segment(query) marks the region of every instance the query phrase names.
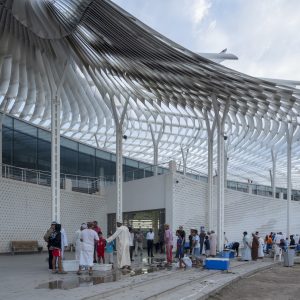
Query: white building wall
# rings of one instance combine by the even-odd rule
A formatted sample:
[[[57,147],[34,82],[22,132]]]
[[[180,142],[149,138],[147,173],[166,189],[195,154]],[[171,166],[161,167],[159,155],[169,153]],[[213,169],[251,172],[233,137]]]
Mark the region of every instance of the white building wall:
[[[46,244],[43,240],[44,235],[51,223],[51,188],[7,179],[0,179],[0,218],[1,222],[0,233],[0,252],[10,252],[10,241],[15,240],[39,240],[37,241],[46,248]],[[106,205],[103,197],[73,192],[68,192],[61,190],[61,220],[63,228],[65,228],[69,242],[72,243],[75,231],[78,230],[81,223],[91,220],[97,220],[106,233],[107,224]]]
[[[199,230],[201,225],[207,227],[207,223],[208,221],[206,216],[207,206],[207,184],[203,182],[186,177],[178,174],[174,174],[173,185],[173,222],[172,227],[174,232],[181,225],[188,230],[193,228]]]
[[[242,238],[242,231],[248,231],[248,233],[259,231],[261,236],[265,237],[266,233],[282,231],[285,234],[287,226],[286,209],[287,205],[287,201],[282,199],[275,199],[271,197],[265,197],[236,191],[227,189],[225,193],[225,228],[226,234],[229,240],[235,240],[240,241]],[[299,220],[300,210],[300,201],[291,201],[290,229],[291,233],[300,234],[300,224]]]
[[[282,199],[274,199],[271,197],[265,197],[227,189],[225,191],[225,229],[226,235],[230,241],[241,241],[243,231],[254,232],[258,230],[263,237],[268,233],[281,231],[286,232],[286,209],[287,201]],[[172,227],[175,232],[179,225],[183,225],[185,229],[195,228],[199,230],[200,226],[204,225],[207,229],[207,184],[203,182],[198,181],[176,174],[173,180],[173,217],[174,221]],[[296,201],[291,201],[291,212],[290,219],[291,233],[300,234],[300,223],[298,220],[300,213],[300,202]],[[216,218],[217,204],[217,198],[216,187],[214,184],[214,226],[208,230],[216,230],[217,222]]]
[[[150,210],[156,209],[165,208],[166,203],[166,197],[169,198],[168,193],[171,189],[168,176],[165,174],[132,181],[123,183],[123,212],[135,211]],[[106,200],[107,204],[107,213],[115,213],[117,204],[116,200],[117,194],[115,185],[112,185],[105,188],[104,196]]]

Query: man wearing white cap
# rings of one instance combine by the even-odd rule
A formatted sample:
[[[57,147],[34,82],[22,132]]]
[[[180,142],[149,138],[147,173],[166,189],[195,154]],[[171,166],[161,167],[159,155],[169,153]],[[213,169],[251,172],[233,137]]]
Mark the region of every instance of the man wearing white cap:
[[[77,272],[78,275],[81,275],[81,266],[88,266],[89,268],[89,275],[92,275],[93,259],[94,251],[94,247],[95,241],[99,240],[98,234],[92,229],[92,223],[87,223],[87,228],[82,230],[80,235],[80,239],[82,243],[82,245],[80,253],[80,261],[79,268]],[[84,229],[84,227],[86,226],[82,225]]]
[[[108,243],[116,239],[117,239],[117,246],[116,244],[117,250],[117,258],[118,268],[126,269],[130,270],[131,269],[130,264],[131,266],[130,251],[129,253],[130,240],[130,236],[129,229],[120,222],[117,222],[117,229],[115,233],[110,237],[106,239],[107,243]]]

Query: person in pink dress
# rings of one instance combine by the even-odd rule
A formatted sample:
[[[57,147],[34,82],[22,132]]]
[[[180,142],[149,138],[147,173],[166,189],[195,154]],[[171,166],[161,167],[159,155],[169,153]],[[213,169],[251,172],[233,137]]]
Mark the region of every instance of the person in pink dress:
[[[167,262],[168,264],[172,264],[172,257],[173,239],[173,234],[171,230],[170,229],[168,224],[165,224],[165,230],[164,239],[166,250]]]

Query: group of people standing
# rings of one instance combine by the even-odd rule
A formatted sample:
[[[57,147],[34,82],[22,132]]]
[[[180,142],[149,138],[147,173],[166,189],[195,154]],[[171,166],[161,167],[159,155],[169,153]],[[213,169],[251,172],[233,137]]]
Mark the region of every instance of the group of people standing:
[[[275,254],[278,254],[278,249],[282,249],[282,252],[286,250],[288,246],[296,246],[296,241],[293,234],[290,236],[290,240],[283,235],[281,231],[276,233],[271,232],[270,234],[266,235],[264,239],[260,236],[259,232],[252,233],[252,240],[246,231],[243,234],[243,243],[242,260],[248,261],[251,260],[256,260],[264,257],[264,252],[269,253],[272,248]],[[298,238],[299,243],[299,236],[296,236],[296,240]]]

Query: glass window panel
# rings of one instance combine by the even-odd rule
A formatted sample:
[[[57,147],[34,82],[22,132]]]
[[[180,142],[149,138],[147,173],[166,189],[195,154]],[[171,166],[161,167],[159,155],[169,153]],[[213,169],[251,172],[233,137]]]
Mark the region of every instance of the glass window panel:
[[[49,141],[41,140],[43,139],[38,139],[38,167],[36,167],[40,170],[49,171],[51,170],[51,144]]]
[[[96,152],[96,157],[105,159],[106,160],[111,160],[111,153],[97,149]]]
[[[95,156],[95,148],[79,143],[79,152],[80,152],[91,155]]]
[[[18,121],[20,120],[15,119],[14,122],[14,129],[18,131],[26,134],[29,135],[36,137],[37,135],[37,128],[34,126],[28,124],[24,122]]]
[[[26,134],[21,133],[17,131],[14,131],[13,157],[14,165],[20,167],[32,169],[36,169],[37,167],[37,138]]]
[[[90,155],[83,153],[79,152],[78,155],[78,174],[84,176],[95,177],[95,157],[94,155]]]
[[[65,147],[66,148],[72,149],[77,151],[78,149],[78,143],[76,142],[63,137],[61,137],[61,146]]]
[[[68,174],[72,174],[77,175],[78,173],[78,151],[77,151],[61,146],[61,173]]]
[[[3,153],[2,155],[4,165],[5,164],[13,165],[13,130],[3,126],[2,137],[3,145],[2,143],[3,150],[2,148]]]
[[[116,163],[109,160],[105,160],[100,158],[96,158],[96,175],[97,177],[101,176],[102,177],[106,177],[106,180],[111,181],[113,181],[116,173]]]
[[[39,139],[43,139],[43,140],[51,142],[51,132],[49,132],[45,130],[39,128],[38,131],[38,137]]]
[[[13,118],[9,116],[5,115],[4,119],[3,120],[3,125],[10,128],[13,128]]]
[[[128,158],[126,158],[125,162],[126,166],[135,167],[133,168],[138,168],[139,166],[139,162],[134,160],[132,160]]]

